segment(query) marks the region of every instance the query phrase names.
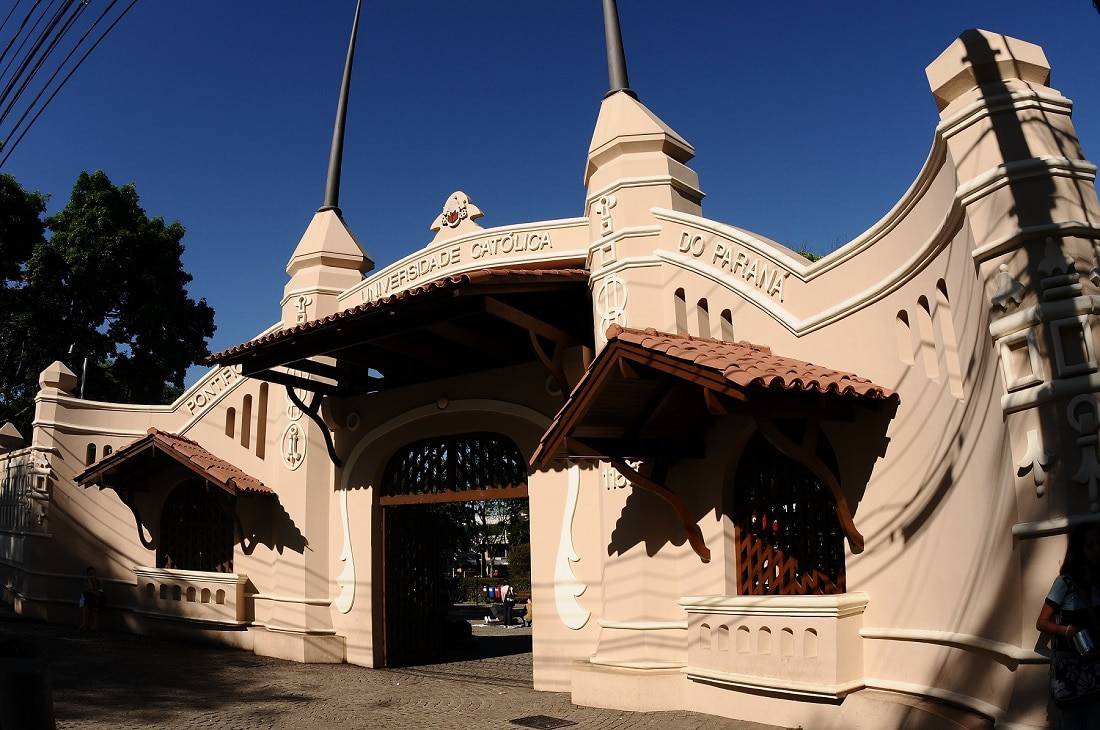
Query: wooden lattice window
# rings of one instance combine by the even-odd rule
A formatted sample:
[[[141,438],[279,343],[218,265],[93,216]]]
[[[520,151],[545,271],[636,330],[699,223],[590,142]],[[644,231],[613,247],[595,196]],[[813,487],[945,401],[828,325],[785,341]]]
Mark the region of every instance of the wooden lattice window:
[[[403,447],[391,459],[384,474],[382,496],[429,494],[521,487],[527,484],[526,462],[515,443],[504,435],[488,433],[470,433],[422,440]]]
[[[783,455],[758,433],[747,444],[733,484],[733,516],[736,528],[739,593],[745,595],[770,595],[836,594],[845,592],[844,539],[832,493],[804,466]],[[835,456],[822,435],[819,439],[818,456],[836,473]]]
[[[157,553],[157,568],[229,573],[233,572],[234,524],[234,498],[222,490],[199,481],[189,481],[178,486],[169,494],[162,509],[160,538]]]

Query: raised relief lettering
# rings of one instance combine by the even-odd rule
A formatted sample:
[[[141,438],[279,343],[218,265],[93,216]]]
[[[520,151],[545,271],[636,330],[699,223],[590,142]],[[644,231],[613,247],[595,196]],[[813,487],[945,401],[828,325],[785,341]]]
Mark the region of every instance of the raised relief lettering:
[[[234,367],[223,367],[218,370],[190,396],[184,405],[191,416],[197,415],[210,405],[222,393],[240,378],[239,372]]]
[[[702,235],[688,231],[682,231],[677,250],[681,253],[705,261],[714,267],[735,275],[781,303],[784,299],[784,281],[791,273],[768,260],[731,242],[715,239],[708,240]]]
[[[488,259],[548,251],[553,248],[549,231],[511,231],[506,233],[477,238],[463,245],[451,245],[430,251],[418,258],[395,269],[386,271],[367,282],[360,295],[363,302],[376,301],[420,282],[435,280],[446,274],[448,270],[462,265],[472,260],[482,261]]]

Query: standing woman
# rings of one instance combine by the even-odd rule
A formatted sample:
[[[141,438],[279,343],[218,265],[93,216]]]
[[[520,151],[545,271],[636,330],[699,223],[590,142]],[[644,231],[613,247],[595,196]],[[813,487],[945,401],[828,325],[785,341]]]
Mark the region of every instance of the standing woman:
[[[100,598],[102,594],[102,587],[93,567],[88,566],[86,570],[86,577],[83,590],[80,599],[80,604],[82,611],[82,619],[80,630],[85,631],[96,631]]]
[[[1075,526],[1069,534],[1066,556],[1035,625],[1039,631],[1052,637],[1051,680],[1052,697],[1061,710],[1062,726],[1066,730],[1097,727],[1100,722],[1100,656],[1095,647],[1100,634],[1100,522]]]

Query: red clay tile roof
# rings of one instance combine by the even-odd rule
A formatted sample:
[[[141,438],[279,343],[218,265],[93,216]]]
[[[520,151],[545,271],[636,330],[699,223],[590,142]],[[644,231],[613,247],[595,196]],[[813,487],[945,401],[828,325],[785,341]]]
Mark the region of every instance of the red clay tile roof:
[[[123,463],[151,446],[155,446],[212,483],[231,493],[244,492],[274,496],[274,492],[257,479],[247,474],[234,465],[212,454],[196,442],[179,435],[150,428],[146,436],[142,437],[95,463],[76,476],[75,481],[82,486],[97,483],[97,479],[108,470]]]
[[[742,391],[779,391],[824,394],[862,401],[898,403],[899,397],[895,392],[856,375],[773,354],[768,347],[741,341],[733,342],[660,332],[652,328],[643,330],[612,325],[606,332],[608,344],[583,375],[543,435],[531,459],[532,465],[546,465],[555,458],[572,426],[568,425],[584,414],[598,391],[597,373],[618,351],[632,351],[649,358],[671,360],[702,376],[698,380],[685,373],[685,377],[700,382],[725,382]]]
[[[721,374],[731,383],[743,389],[758,387],[776,390],[804,391],[875,400],[898,399],[896,393],[857,375],[820,366],[807,362],[773,354],[768,347],[745,342],[732,342],[659,332],[653,329],[639,330],[613,325],[607,330],[607,339],[636,345]]]
[[[587,281],[589,274],[586,269],[515,269],[497,268],[477,270],[465,273],[445,276],[339,312],[265,335],[214,354],[204,359],[203,364],[218,364],[230,358],[269,344],[287,339],[292,336],[344,321],[411,299],[456,288],[468,284],[498,284],[502,285],[552,280],[558,282]]]

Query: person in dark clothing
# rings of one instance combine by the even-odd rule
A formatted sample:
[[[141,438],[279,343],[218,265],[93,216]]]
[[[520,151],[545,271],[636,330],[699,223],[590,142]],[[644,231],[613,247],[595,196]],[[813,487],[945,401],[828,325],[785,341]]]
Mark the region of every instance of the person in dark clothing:
[[[1051,679],[1051,695],[1061,714],[1061,727],[1067,730],[1095,727],[1100,714],[1100,654],[1094,649],[1087,651],[1089,644],[1095,645],[1100,633],[1100,523],[1078,525],[1070,532],[1065,559],[1044,604],[1036,624],[1038,630],[1052,638]]]
[[[82,620],[79,628],[83,631],[95,631],[97,622],[100,600],[102,593],[102,587],[93,567],[89,566],[86,570],[86,577],[80,599]]]

